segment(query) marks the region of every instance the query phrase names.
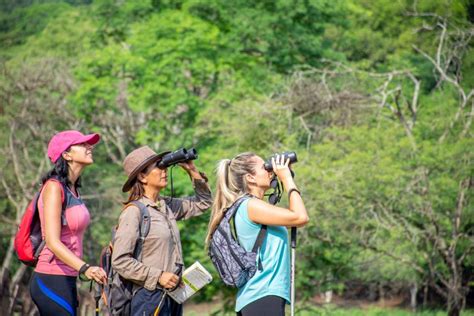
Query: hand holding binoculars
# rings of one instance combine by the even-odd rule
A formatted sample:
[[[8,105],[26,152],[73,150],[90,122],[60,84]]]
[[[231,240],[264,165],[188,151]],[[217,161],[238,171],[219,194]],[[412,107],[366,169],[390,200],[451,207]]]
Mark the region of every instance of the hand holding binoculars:
[[[268,195],[269,197],[268,199],[269,203],[275,205],[280,201],[281,197],[282,191],[278,178],[274,176],[270,183],[270,187],[274,189],[274,192]],[[265,170],[269,171],[273,171],[272,158],[276,158],[277,155],[283,156],[285,163],[289,158],[291,164],[297,162],[297,156],[295,152],[284,152],[280,154],[275,154],[271,156],[265,161],[264,166]],[[294,177],[294,172],[290,169],[292,177]]]
[[[162,169],[168,168],[170,166],[183,162],[194,160],[198,158],[198,155],[196,149],[192,148],[188,149],[188,150],[184,148],[181,148],[177,150],[164,155],[161,160],[158,164],[158,167]]]
[[[277,154],[277,153],[269,157],[265,162],[264,166],[265,170],[269,171],[273,171],[272,158],[275,158],[276,160],[276,156],[279,155],[284,157],[283,161],[285,161],[285,163],[288,159],[290,160],[290,164],[298,162],[297,161],[297,157],[296,152],[284,152],[280,154]]]

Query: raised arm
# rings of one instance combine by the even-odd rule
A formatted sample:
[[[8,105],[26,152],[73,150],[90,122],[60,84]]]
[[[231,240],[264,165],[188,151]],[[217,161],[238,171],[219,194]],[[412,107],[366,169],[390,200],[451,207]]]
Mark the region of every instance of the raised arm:
[[[187,172],[191,179],[194,187],[195,195],[190,197],[180,198],[165,198],[166,203],[175,214],[177,220],[189,218],[195,216],[200,215],[212,205],[212,195],[209,186],[207,182],[207,178],[204,173],[198,171],[193,162],[188,162],[178,164]]]
[[[289,208],[284,208],[273,205],[258,199],[251,199],[248,204],[248,215],[251,220],[259,224],[280,226],[301,227],[308,223],[309,219],[304,203],[300,194],[296,188],[297,188],[289,168],[289,159],[285,163],[283,160],[283,156],[280,156],[272,160],[273,170],[281,181],[286,192],[291,192],[289,198]]]
[[[291,200],[295,200],[299,199],[302,207],[294,207],[295,211],[292,210],[291,203],[289,209],[276,206],[255,198],[251,199],[248,204],[248,216],[253,222],[266,225],[296,227],[302,227],[308,223],[309,219],[302,200],[298,193],[294,192],[290,198]]]

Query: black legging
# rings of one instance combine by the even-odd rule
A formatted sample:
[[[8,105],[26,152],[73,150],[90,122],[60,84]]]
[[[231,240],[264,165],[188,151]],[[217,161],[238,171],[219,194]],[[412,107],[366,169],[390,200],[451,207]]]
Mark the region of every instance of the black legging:
[[[75,316],[78,304],[77,296],[76,277],[68,276],[43,274],[34,272],[30,284],[30,294],[39,311],[41,316],[61,316],[66,315],[71,316]]]
[[[245,306],[241,311],[237,313],[237,316],[285,316],[285,306],[286,302],[283,298],[273,295],[269,295],[271,296],[266,296],[259,299]]]

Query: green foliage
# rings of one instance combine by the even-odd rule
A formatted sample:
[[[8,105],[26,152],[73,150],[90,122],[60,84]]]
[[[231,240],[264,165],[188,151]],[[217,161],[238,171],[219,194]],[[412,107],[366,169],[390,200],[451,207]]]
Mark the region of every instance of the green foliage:
[[[323,36],[326,25],[345,25],[344,16],[346,10],[342,1],[261,1],[254,2],[242,1],[231,2],[218,0],[208,1],[194,0],[186,2],[182,7],[191,13],[215,25],[226,34],[226,41],[224,46],[232,49],[227,52],[231,54],[239,53],[261,58],[266,64],[280,72],[288,72],[295,65],[299,64],[318,65],[320,58],[337,55],[331,48],[331,42],[326,40]]]
[[[49,22],[69,10],[70,8],[66,3],[44,3],[16,9],[12,12],[7,12],[3,11],[0,14],[0,44],[4,49],[14,46],[24,44],[29,36],[36,35],[42,32]]]
[[[129,25],[134,22],[144,19],[152,12],[153,8],[148,1],[127,1],[99,0],[94,7],[94,16],[98,26],[93,37],[93,41],[99,46],[105,46],[114,42],[119,43],[126,40],[129,34]]]
[[[28,38],[23,48],[14,48],[14,51],[19,50],[10,61],[12,63],[21,63],[25,60],[31,59],[48,57],[59,58],[70,63],[75,63],[77,57],[80,52],[86,51],[91,48],[89,33],[93,28],[91,21],[86,16],[87,11],[83,8],[71,8],[50,22],[41,33],[41,36],[33,36]]]

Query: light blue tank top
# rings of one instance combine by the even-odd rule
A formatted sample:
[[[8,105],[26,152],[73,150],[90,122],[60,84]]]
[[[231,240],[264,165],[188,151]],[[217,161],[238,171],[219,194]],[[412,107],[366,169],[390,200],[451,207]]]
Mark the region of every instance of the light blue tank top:
[[[259,252],[263,267],[262,271],[257,270],[256,274],[242,287],[238,290],[235,311],[238,312],[247,305],[265,296],[273,295],[281,297],[290,303],[290,259],[288,237],[288,231],[286,227],[282,226],[268,226],[267,235]],[[253,247],[261,227],[261,225],[255,223],[249,219],[247,210],[249,198],[239,206],[235,216],[235,225],[239,242],[247,251],[251,251]]]

